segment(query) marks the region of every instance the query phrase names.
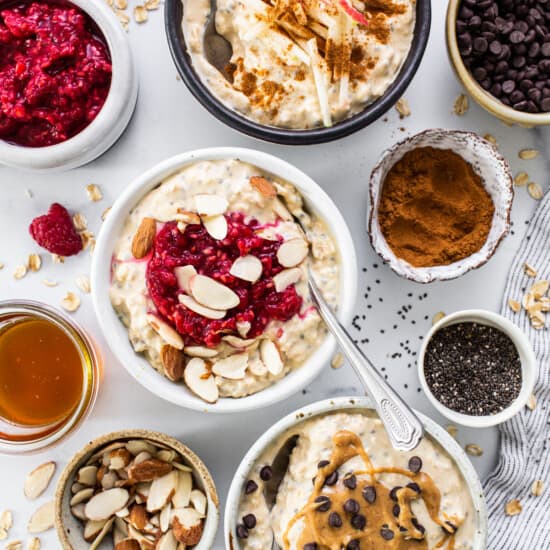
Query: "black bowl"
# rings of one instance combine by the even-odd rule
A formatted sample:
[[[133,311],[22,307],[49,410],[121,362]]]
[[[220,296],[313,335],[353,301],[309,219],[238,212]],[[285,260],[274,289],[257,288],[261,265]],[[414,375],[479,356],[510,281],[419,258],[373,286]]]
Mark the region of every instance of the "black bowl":
[[[417,71],[424,53],[429,35],[431,23],[431,0],[416,0],[416,21],[413,39],[410,51],[398,75],[383,95],[359,113],[328,128],[322,127],[305,130],[288,129],[264,125],[254,122],[238,112],[224,105],[206,86],[195,71],[186,47],[182,29],[183,5],[182,0],[165,0],[165,26],[170,50],[179,73],[192,94],[208,111],[225,124],[250,136],[267,141],[288,145],[307,145],[327,142],[347,136],[367,126],[376,120],[392,107],[403,94]]]

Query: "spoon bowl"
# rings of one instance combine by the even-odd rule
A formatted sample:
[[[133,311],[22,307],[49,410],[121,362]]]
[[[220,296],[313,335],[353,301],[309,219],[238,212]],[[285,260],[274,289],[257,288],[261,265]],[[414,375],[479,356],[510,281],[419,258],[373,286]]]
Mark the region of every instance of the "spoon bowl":
[[[205,56],[208,62],[218,70],[226,79],[230,79],[227,69],[233,54],[233,50],[230,42],[224,37],[218,33],[216,26],[217,0],[210,0],[211,7],[204,33],[203,42]]]

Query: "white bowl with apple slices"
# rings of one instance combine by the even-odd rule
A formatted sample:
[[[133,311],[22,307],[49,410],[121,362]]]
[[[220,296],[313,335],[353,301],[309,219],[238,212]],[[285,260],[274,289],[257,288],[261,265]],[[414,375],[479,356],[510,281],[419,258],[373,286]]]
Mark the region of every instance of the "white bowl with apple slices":
[[[264,407],[282,400],[306,386],[319,375],[335,350],[335,342],[329,334],[302,365],[292,370],[283,378],[261,391],[239,398],[221,397],[214,403],[208,403],[191,392],[184,384],[172,382],[154,369],[144,356],[135,352],[128,338],[127,328],[123,325],[111,303],[109,293],[111,282],[111,264],[116,241],[130,212],[144,197],[167,177],[189,165],[201,161],[235,159],[255,166],[264,172],[291,183],[303,197],[306,208],[316,214],[326,225],[333,238],[338,249],[340,273],[338,309],[338,317],[344,324],[350,321],[356,297],[357,281],[356,255],[351,235],[344,219],[330,197],[312,179],[292,165],[274,156],[253,150],[237,148],[211,148],[184,153],[168,159],[150,169],[129,185],[113,206],[100,233],[93,257],[92,274],[92,289],[94,306],[105,338],[118,360],[137,381],[154,394],[179,406],[197,410],[222,413],[237,412]]]

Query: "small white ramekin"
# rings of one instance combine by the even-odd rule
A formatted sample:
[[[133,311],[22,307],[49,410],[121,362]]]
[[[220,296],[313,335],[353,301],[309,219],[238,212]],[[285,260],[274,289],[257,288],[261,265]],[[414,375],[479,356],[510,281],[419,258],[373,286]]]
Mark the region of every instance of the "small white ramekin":
[[[316,416],[338,412],[348,411],[352,413],[357,413],[373,407],[369,397],[362,397],[341,397],[328,399],[316,402],[299,409],[289,414],[270,427],[252,446],[243,458],[233,478],[226,501],[224,520],[224,533],[226,548],[237,550],[241,548],[235,531],[236,525],[240,522],[238,514],[240,501],[245,483],[249,478],[250,472],[264,451],[276,440],[302,422]],[[416,413],[424,425],[425,433],[438,443],[455,462],[468,487],[472,499],[475,517],[475,533],[471,542],[473,550],[485,550],[487,537],[487,514],[485,501],[481,483],[473,466],[464,451],[448,432],[426,416],[416,411]]]
[[[509,320],[502,316],[490,311],[475,309],[460,311],[447,315],[436,323],[424,338],[420,350],[418,360],[418,370],[421,387],[429,400],[436,409],[453,423],[476,428],[483,428],[498,425],[514,416],[525,406],[533,390],[536,374],[537,364],[533,349],[525,333]],[[522,384],[520,392],[516,399],[504,410],[494,415],[476,416],[459,413],[443,405],[432,393],[425,378],[424,365],[424,359],[428,344],[435,333],[442,328],[462,322],[474,322],[493,327],[500,330],[510,338],[516,347],[520,356],[522,372]]]
[[[430,129],[407,138],[386,150],[371,173],[370,182],[370,199],[367,228],[373,248],[395,273],[407,279],[421,283],[427,283],[437,280],[447,280],[457,278],[470,270],[484,265],[493,255],[501,241],[508,234],[513,196],[513,181],[509,165],[498,151],[495,146],[478,135],[471,132],[440,129]],[[378,207],[385,178],[390,170],[406,153],[420,147],[429,147],[452,150],[464,158],[481,178],[486,189],[493,201],[495,208],[491,229],[486,241],[480,250],[468,257],[448,265],[429,267],[415,267],[406,261],[396,256],[386,241],[380,228],[378,216]],[[413,186],[415,182],[411,181],[409,185]]]
[[[172,382],[155,370],[142,355],[136,354],[128,338],[127,330],[118,317],[110,302],[111,264],[114,247],[127,216],[140,200],[167,177],[187,165],[203,160],[240,159],[293,184],[304,198],[305,204],[325,222],[336,241],[340,258],[340,295],[337,314],[342,323],[350,322],[356,299],[357,281],[357,264],[354,244],[345,220],[334,203],[321,187],[302,171],[275,156],[249,149],[228,147],[197,150],[172,157],[158,164],[140,176],[128,186],[113,206],[100,232],[92,260],[92,295],[95,309],[101,328],[109,346],[120,362],[135,379],[147,389],[161,398],[180,406],[201,411],[222,413],[237,412],[265,407],[282,400],[305,387],[320,374],[334,352],[336,345],[332,336],[328,336],[302,366],[293,370],[270,387],[254,394],[238,398],[220,398],[215,404],[209,404],[193,394],[183,385]]]
[[[128,125],[135,108],[138,90],[137,73],[127,36],[115,15],[103,1],[71,0],[71,3],[80,8],[90,16],[104,35],[112,59],[112,80],[107,98],[102,108],[94,120],[80,132],[73,137],[61,143],[44,147],[25,147],[0,140],[0,164],[27,170],[54,171],[68,170],[90,162],[102,154],[114,144]]]

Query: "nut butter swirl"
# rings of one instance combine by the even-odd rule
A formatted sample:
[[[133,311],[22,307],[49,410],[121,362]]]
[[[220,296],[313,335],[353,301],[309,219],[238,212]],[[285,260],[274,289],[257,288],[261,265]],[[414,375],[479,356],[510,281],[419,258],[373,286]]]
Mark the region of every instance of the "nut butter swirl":
[[[392,467],[374,467],[358,435],[346,430],[340,430],[333,435],[333,450],[330,460],[320,463],[319,473],[314,480],[314,489],[305,506],[291,519],[283,536],[284,550],[290,550],[289,534],[292,528],[302,518],[305,524],[298,540],[297,549],[338,550],[345,548],[368,550],[425,550],[429,548],[425,535],[425,529],[418,521],[411,508],[411,502],[422,499],[432,520],[442,527],[443,535],[434,548],[449,550],[454,548],[455,534],[460,523],[458,518],[448,517],[440,512],[441,497],[439,489],[429,475],[421,471],[415,471]],[[411,481],[407,486],[389,489],[376,478],[383,473],[399,474],[408,477]],[[366,469],[349,473],[342,479],[338,480],[338,468],[357,455],[363,460]]]

